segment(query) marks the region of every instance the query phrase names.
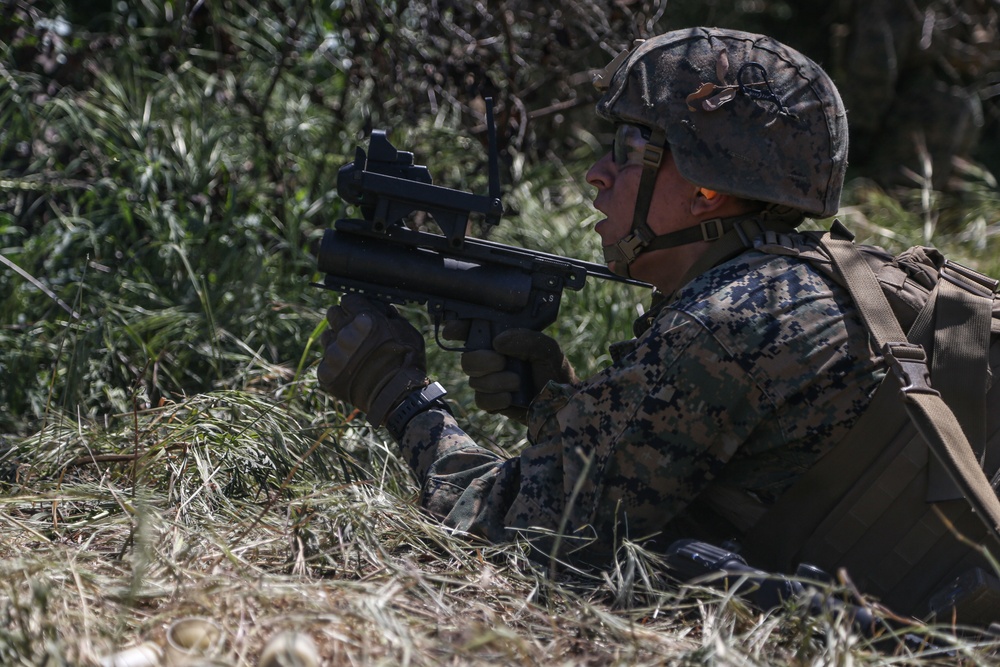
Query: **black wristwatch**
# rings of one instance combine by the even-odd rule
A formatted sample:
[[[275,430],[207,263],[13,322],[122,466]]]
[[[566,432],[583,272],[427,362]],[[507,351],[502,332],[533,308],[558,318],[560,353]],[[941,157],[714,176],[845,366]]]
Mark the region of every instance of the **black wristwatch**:
[[[386,427],[390,434],[397,442],[401,441],[405,429],[410,420],[421,412],[431,408],[438,408],[449,409],[443,399],[447,392],[440,383],[434,382],[426,386],[414,390],[405,398],[401,404],[392,411],[386,420]]]

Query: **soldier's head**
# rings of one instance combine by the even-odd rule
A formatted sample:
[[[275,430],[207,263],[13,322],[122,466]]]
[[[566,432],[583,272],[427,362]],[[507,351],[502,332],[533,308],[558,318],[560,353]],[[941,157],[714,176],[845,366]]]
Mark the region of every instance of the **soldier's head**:
[[[839,93],[828,75],[808,57],[768,37],[734,30],[695,28],[670,32],[642,42],[617,58],[594,81],[603,92],[596,113],[616,124],[615,147],[587,175],[601,192],[613,179],[631,169],[636,193],[630,230],[622,239],[609,238],[603,233],[606,258],[622,274],[641,253],[711,240],[748,213],[794,226],[806,216],[825,217],[837,212],[846,167],[848,137],[846,115]],[[695,228],[658,232],[647,224],[663,207],[697,208]],[[680,183],[663,186],[663,169],[675,171]],[[609,205],[598,193],[597,208]]]

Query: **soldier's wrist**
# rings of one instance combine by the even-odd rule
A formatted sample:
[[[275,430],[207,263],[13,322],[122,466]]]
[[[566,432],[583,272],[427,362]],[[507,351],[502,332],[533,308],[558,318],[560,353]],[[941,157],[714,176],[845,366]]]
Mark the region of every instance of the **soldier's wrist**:
[[[388,377],[384,383],[373,392],[373,398],[365,410],[368,422],[374,426],[379,427],[384,425],[388,417],[410,392],[426,386],[429,381],[424,370],[413,367],[409,367],[400,369]]]
[[[389,413],[385,424],[388,431],[395,441],[401,441],[407,426],[414,417],[427,410],[434,408],[439,408],[451,412],[443,399],[447,392],[439,382],[433,382],[413,390]]]

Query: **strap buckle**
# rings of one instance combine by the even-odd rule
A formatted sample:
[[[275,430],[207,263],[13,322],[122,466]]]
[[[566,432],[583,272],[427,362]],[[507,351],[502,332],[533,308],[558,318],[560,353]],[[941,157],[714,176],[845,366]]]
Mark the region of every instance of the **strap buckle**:
[[[940,396],[939,392],[931,386],[926,354],[922,345],[905,342],[889,342],[883,347],[882,353],[901,385],[901,393],[905,397],[911,394],[926,394]]]
[[[702,234],[702,240],[710,242],[715,241],[722,237],[726,230],[721,217],[707,220],[701,222],[700,226]]]
[[[624,261],[629,264],[637,257],[642,250],[649,242],[651,238],[642,227],[634,230],[627,236],[621,239],[617,242],[608,246],[604,246],[604,253],[606,261]]]
[[[649,168],[656,169],[661,164],[664,152],[664,146],[654,145],[651,141],[646,144],[642,160],[644,168]]]

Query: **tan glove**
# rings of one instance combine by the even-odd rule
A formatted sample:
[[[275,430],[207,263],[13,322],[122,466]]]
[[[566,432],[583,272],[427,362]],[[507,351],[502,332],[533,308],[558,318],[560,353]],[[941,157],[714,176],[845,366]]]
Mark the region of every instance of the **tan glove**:
[[[578,381],[572,366],[562,351],[557,341],[545,334],[530,329],[516,328],[499,333],[493,340],[493,350],[475,350],[464,352],[461,357],[462,370],[469,376],[469,385],[475,392],[475,400],[478,407],[489,413],[498,413],[525,423],[527,416],[526,407],[513,405],[514,396],[524,385],[521,374],[508,369],[509,361],[515,359],[523,361],[533,394],[531,399],[550,381],[567,384],[574,384]],[[442,328],[442,337],[451,340],[464,340],[468,330],[468,324],[461,321],[450,321]]]
[[[325,391],[365,412],[369,422],[377,427],[383,425],[388,414],[414,389],[427,383],[424,337],[400,315],[394,307],[353,294],[344,294],[339,306],[331,307],[327,313],[329,328],[322,336],[324,355],[317,372],[320,385]]]

